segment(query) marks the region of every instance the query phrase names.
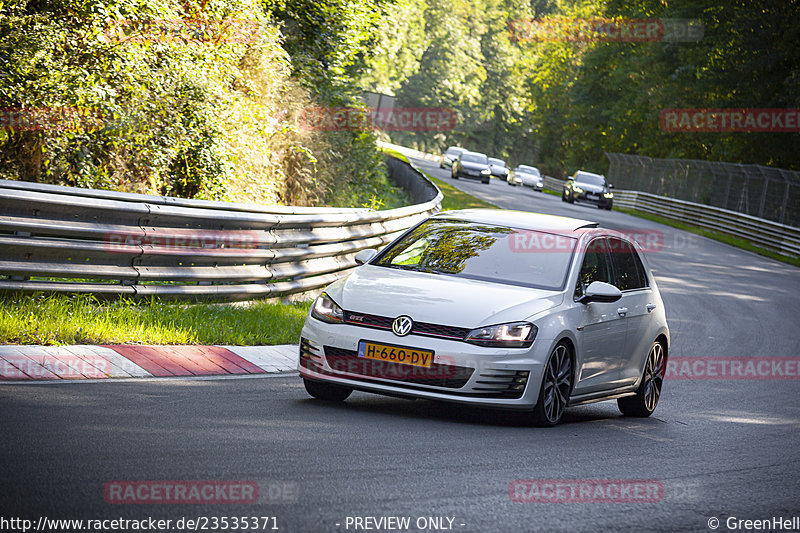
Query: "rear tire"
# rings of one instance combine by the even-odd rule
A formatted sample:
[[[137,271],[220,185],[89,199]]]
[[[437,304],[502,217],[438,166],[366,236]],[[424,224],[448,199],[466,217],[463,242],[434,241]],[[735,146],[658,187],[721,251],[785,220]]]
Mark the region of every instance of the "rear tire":
[[[353,391],[349,388],[339,386],[328,383],[310,380],[304,378],[303,380],[306,391],[313,397],[320,400],[331,402],[342,402],[350,396]]]
[[[535,427],[551,427],[556,425],[560,420],[568,403],[571,392],[573,377],[573,365],[570,351],[565,342],[560,342],[552,351],[545,366],[543,380],[539,393],[539,397],[533,412],[532,422]]]
[[[641,383],[634,396],[625,397],[617,400],[620,411],[626,416],[639,417],[649,417],[655,409],[659,400],[663,383],[666,361],[664,347],[659,341],[655,341],[651,347],[647,357]]]

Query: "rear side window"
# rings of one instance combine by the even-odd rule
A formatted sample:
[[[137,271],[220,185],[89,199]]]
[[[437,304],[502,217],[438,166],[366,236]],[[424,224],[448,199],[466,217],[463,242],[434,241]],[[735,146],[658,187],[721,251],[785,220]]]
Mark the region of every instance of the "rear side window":
[[[608,240],[611,259],[613,267],[614,279],[612,283],[622,291],[640,289],[648,286],[647,277],[641,260],[631,244],[626,241],[615,238],[609,238]]]
[[[612,276],[612,268],[609,256],[606,240],[601,237],[592,241],[588,244],[579,275],[575,291],[575,298],[579,298],[583,296],[588,285],[595,281],[599,281],[607,283],[613,283]]]

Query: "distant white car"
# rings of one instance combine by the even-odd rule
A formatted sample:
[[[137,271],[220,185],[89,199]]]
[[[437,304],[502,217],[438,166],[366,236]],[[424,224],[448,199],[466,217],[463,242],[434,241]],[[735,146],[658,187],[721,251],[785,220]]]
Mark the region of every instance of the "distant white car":
[[[300,337],[299,371],[309,395],[326,401],[343,401],[355,390],[402,397],[421,398],[529,411],[534,425],[555,426],[568,406],[615,399],[621,412],[630,416],[650,416],[659,401],[667,360],[669,336],[664,305],[654,278],[638,245],[621,233],[584,220],[514,211],[479,209],[443,212],[422,222],[379,252],[364,249],[355,256],[361,266],[348,276],[328,286],[312,305]]]
[[[511,171],[506,181],[511,185],[519,185],[528,186],[540,191],[543,190],[543,179],[539,170],[535,167],[524,165],[520,165]]]
[[[504,160],[489,157],[488,159],[490,167],[491,175],[503,179],[507,179],[509,174],[509,170]]]
[[[462,153],[466,152],[468,150],[458,147],[452,146],[447,148],[441,159],[440,164],[440,168],[450,168]]]

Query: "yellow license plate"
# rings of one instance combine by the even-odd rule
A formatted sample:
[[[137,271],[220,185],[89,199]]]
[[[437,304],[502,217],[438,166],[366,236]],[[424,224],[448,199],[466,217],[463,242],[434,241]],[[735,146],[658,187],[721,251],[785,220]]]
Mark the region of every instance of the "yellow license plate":
[[[432,351],[400,346],[396,346],[363,341],[359,342],[358,356],[363,358],[375,360],[428,368],[430,368],[434,357],[434,352]]]

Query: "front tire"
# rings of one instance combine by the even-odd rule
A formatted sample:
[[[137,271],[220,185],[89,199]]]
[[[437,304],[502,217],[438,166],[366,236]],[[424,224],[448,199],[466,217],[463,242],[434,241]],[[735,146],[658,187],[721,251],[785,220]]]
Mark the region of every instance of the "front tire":
[[[342,402],[350,396],[353,391],[349,388],[339,386],[328,383],[310,380],[304,378],[303,380],[306,391],[313,397],[320,400],[331,402]]]
[[[659,341],[655,341],[649,351],[643,374],[642,380],[635,396],[617,399],[619,410],[626,416],[639,417],[649,417],[655,409],[660,398],[665,370],[665,356],[664,347]]]
[[[488,179],[483,179],[482,182],[483,184],[487,184],[487,186],[490,182],[490,180]]]
[[[551,427],[556,425],[560,420],[566,408],[571,392],[573,377],[573,366],[570,352],[565,342],[560,342],[552,351],[545,366],[543,381],[540,389],[538,401],[533,411],[533,425],[539,427]]]

